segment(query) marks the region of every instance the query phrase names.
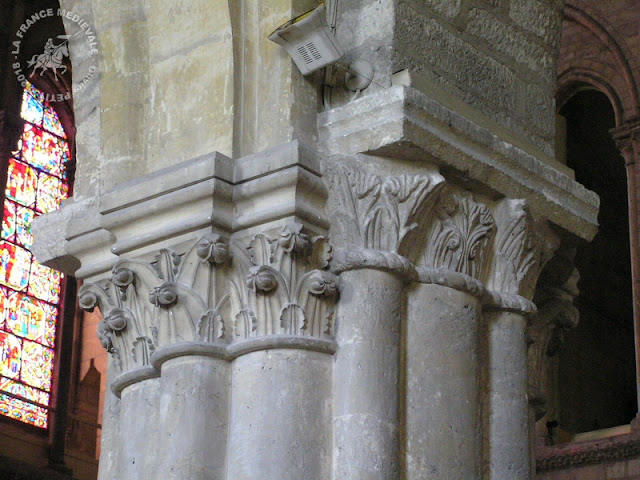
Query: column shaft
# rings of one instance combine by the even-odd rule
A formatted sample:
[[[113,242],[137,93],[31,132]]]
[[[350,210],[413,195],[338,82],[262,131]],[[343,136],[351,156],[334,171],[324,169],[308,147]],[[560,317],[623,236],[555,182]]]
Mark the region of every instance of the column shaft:
[[[529,480],[531,476],[529,421],[529,413],[527,395],[527,373],[526,318],[518,313],[506,312],[490,312],[485,315],[488,331],[488,376],[489,452],[490,480]]]
[[[159,445],[156,451],[151,453],[158,463],[157,478],[169,480],[225,480],[228,425],[229,383],[229,363],[225,360],[203,356],[185,356],[169,360],[162,364],[160,387]]]
[[[163,477],[156,475],[156,468],[158,460],[157,452],[159,400],[160,378],[154,378],[141,381],[127,387],[122,391],[120,403],[120,446],[121,450],[119,455],[120,465],[121,480],[152,480]]]
[[[479,397],[478,376],[478,321],[480,305],[477,299],[469,294],[441,286],[420,284],[409,294],[406,347],[407,383],[406,390],[407,480],[440,479],[444,480],[457,479],[473,480],[480,478],[481,442],[481,427],[478,412]]]
[[[235,480],[326,480],[330,477],[331,399],[331,355],[312,351],[289,349],[273,349],[244,354],[233,361],[228,470],[227,478]]]
[[[334,366],[334,480],[391,480],[399,478],[398,417],[398,380],[400,349],[399,330],[402,312],[402,282],[395,274],[368,269],[342,273],[342,287],[336,331],[339,348]]]
[[[117,478],[122,478],[119,472],[121,462],[119,457],[120,451],[119,444],[121,436],[120,431],[120,399],[107,388],[105,394],[101,435],[100,457],[98,477],[101,480],[107,480]],[[108,361],[106,385],[109,386],[116,375],[114,370],[112,357],[108,356]]]

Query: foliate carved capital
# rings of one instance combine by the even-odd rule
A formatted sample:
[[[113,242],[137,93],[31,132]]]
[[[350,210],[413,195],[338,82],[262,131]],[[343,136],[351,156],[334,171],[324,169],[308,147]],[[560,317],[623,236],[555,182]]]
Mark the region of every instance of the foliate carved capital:
[[[444,183],[444,178],[438,173],[392,176],[384,176],[371,173],[358,164],[345,162],[341,163],[336,162],[332,166],[329,174],[334,203],[331,213],[332,219],[332,239],[338,245],[351,251],[374,250],[405,255],[407,241],[419,226],[418,222],[424,213],[430,209]]]
[[[504,199],[494,211],[496,223],[496,232],[491,270],[487,283],[489,289],[509,295],[519,295],[529,299],[533,297],[538,278],[543,268],[559,246],[559,239],[549,228],[545,222],[536,221],[529,211],[525,200]]]
[[[79,303],[84,310],[93,310],[97,305],[104,316],[97,330],[101,343],[114,357],[116,365],[123,374],[142,368],[150,368],[153,353],[180,344],[211,344],[216,352],[241,351],[236,344],[246,340],[287,335],[287,344],[294,346],[296,337],[304,338],[304,345],[309,345],[311,339],[323,340],[322,349],[326,350],[326,343],[333,340],[333,312],[338,292],[336,276],[328,270],[333,250],[323,237],[310,237],[298,223],[283,227],[275,236],[259,233],[247,245],[234,240],[230,244],[214,234],[200,238],[184,256],[168,250],[161,251],[154,262],[124,260],[113,267],[111,279],[97,284],[87,283],[79,290]],[[267,341],[263,348],[271,347]]]
[[[487,206],[474,200],[470,194],[449,192],[441,197],[436,204],[426,237],[427,241],[425,250],[420,261],[422,265],[456,272],[476,278],[482,278],[489,255],[489,247],[495,230],[493,216]]]

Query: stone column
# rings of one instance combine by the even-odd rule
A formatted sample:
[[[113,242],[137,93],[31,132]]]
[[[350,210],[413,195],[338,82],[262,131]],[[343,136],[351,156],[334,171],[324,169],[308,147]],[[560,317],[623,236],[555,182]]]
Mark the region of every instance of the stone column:
[[[497,311],[485,314],[488,330],[489,426],[489,461],[492,480],[501,480],[518,479],[527,480],[532,478],[530,453],[529,410],[527,395],[527,345],[526,336],[527,318],[519,312]]]
[[[640,121],[626,123],[612,130],[611,132],[619,147],[624,160],[627,173],[628,196],[631,269],[633,283],[632,288],[634,323],[636,366],[636,378],[638,405],[640,411],[640,240],[638,236],[640,232],[640,215],[639,194],[637,190],[640,167]]]
[[[263,479],[322,480],[331,477],[331,387],[332,355],[336,349],[333,333],[333,304],[337,296],[337,277],[323,269],[328,266],[328,244],[320,237],[311,238],[298,224],[283,228],[276,237],[257,235],[250,243],[246,275],[242,280],[243,290],[233,288],[230,299],[235,316],[234,339],[227,349],[232,358],[231,401],[227,478],[242,480]]]
[[[536,311],[535,305],[531,302],[540,272],[560,243],[544,222],[534,220],[525,201],[506,199],[499,203],[494,210],[496,221],[496,235],[491,273],[487,282],[485,315],[486,329],[487,395],[485,399],[488,417],[488,461],[489,475],[492,480],[531,479],[533,474],[531,457],[527,363],[527,335],[528,317]]]
[[[342,297],[338,312],[336,341],[341,346],[334,365],[333,387],[334,391],[334,436],[335,478],[378,480],[400,478],[399,437],[399,421],[400,329],[402,317],[403,283],[401,275],[371,268],[347,271],[341,275]]]
[[[230,367],[225,358],[220,355],[207,356],[204,350],[200,355],[179,356],[167,359],[161,366],[161,378],[159,382],[158,411],[158,449],[156,450],[157,478],[205,480],[225,478],[227,433],[228,427]]]
[[[491,242],[495,228],[493,218],[487,206],[478,202],[467,192],[451,188],[439,200],[430,216],[423,219],[426,225],[417,255],[419,284],[410,292],[407,311],[406,356],[406,423],[407,441],[406,448],[407,478],[416,480],[424,478],[446,479],[450,478],[481,479],[482,439],[482,427],[480,404],[480,322],[482,309],[480,299],[485,288],[477,278],[485,271]]]
[[[481,445],[481,428],[479,402],[479,373],[478,330],[481,307],[478,299],[469,293],[446,286],[429,284],[418,284],[410,293],[407,316],[406,353],[406,424],[407,446],[407,479],[416,480],[425,478],[444,479],[455,478],[480,479]]]
[[[159,440],[161,426],[159,422],[160,379],[156,378],[151,378],[136,383],[123,390],[120,401],[119,456],[120,465],[119,473],[123,479],[132,480],[144,480],[163,477],[164,473],[159,468],[158,458],[166,452],[164,446]],[[155,452],[154,456],[149,454]],[[136,421],[132,421],[135,417]]]
[[[333,222],[332,239],[341,247],[334,252],[332,271],[341,273],[342,290],[336,323],[338,349],[334,366],[334,477],[343,479],[384,480],[404,478],[401,414],[403,407],[401,326],[405,307],[403,290],[404,282],[415,277],[414,266],[401,254],[409,232],[415,228],[414,222],[430,207],[442,185],[443,179],[435,170],[423,175],[385,176],[375,174],[363,163],[341,162],[328,166],[331,193],[335,194],[329,207]]]
[[[580,294],[577,285],[580,276],[574,265],[575,250],[561,248],[549,263],[541,275],[534,299],[537,306],[537,314],[533,317],[528,329],[529,345],[528,354],[530,423],[533,448],[550,445],[546,420],[558,420],[559,408],[557,395],[558,391],[558,357],[566,332],[576,327],[579,320],[579,311],[573,304],[574,298]]]
[[[98,478],[122,478],[119,472],[120,466],[119,448],[120,432],[120,399],[108,389],[105,393],[103,416],[103,426],[101,432],[101,452],[106,452],[100,457]],[[110,385],[116,375],[116,369],[109,365],[114,360],[108,357],[107,377],[106,384]]]

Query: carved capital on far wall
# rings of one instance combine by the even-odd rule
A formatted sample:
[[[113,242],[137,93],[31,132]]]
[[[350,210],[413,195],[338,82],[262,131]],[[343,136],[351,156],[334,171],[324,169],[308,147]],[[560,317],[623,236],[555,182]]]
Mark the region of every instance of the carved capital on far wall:
[[[627,165],[632,164],[639,161],[638,155],[640,155],[640,120],[627,122],[609,131],[625,159]]]
[[[244,342],[254,342],[246,349],[273,348],[268,339],[295,346],[298,338],[302,348],[314,348],[313,341],[318,341],[320,350],[330,350],[333,343],[333,313],[338,294],[337,277],[328,270],[331,259],[331,248],[324,237],[308,235],[301,224],[287,224],[278,231],[255,235],[250,241],[226,241],[215,233],[199,238],[183,256],[166,249],[159,252],[155,261],[123,260],[115,265],[110,279],[99,283],[85,283],[79,291],[80,306],[87,311],[99,307],[103,317],[97,330],[102,346],[113,355],[116,366],[123,375],[155,365],[153,358],[168,348],[183,346],[187,355],[190,344],[197,345],[200,351],[208,345],[220,356],[229,358],[242,353]]]

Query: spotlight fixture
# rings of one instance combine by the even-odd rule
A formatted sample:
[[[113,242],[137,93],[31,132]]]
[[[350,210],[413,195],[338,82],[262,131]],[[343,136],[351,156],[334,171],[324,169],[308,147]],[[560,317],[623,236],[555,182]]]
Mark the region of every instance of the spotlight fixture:
[[[314,9],[291,20],[278,28],[269,36],[270,40],[284,47],[304,76],[335,62],[344,55],[344,50],[334,36],[326,22],[326,17],[324,3]]]

